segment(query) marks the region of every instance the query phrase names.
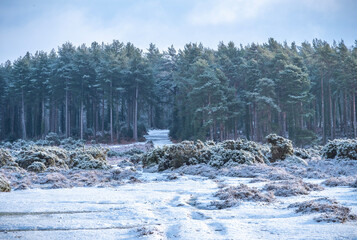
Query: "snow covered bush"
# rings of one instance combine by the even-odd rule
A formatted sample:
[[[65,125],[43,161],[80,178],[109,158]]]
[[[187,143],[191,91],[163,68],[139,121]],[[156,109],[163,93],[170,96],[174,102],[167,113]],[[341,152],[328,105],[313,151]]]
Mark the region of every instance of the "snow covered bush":
[[[321,198],[317,199],[289,205],[289,208],[297,208],[296,211],[298,213],[302,213],[306,214],[313,213],[321,213],[323,214],[313,219],[318,222],[324,221],[322,222],[336,222],[343,223],[347,221],[356,221],[357,217],[355,214],[351,214],[351,209],[347,207],[340,205],[337,201],[327,198]]]
[[[32,164],[27,167],[28,172],[29,171],[36,172],[38,173],[43,172],[47,170],[47,168],[44,163],[40,162],[33,162]]]
[[[7,149],[1,148],[0,149],[0,168],[5,166],[18,167],[18,165],[15,161],[15,160]]]
[[[224,187],[219,190],[214,196],[220,198],[218,199],[222,201],[215,201],[211,203],[219,209],[227,208],[232,207],[239,204],[242,201],[266,202],[269,203],[274,201],[275,199],[274,195],[270,192],[266,194],[262,193],[256,188],[251,188],[244,184],[241,184],[237,186]]]
[[[0,175],[0,192],[10,192],[11,190],[11,189],[10,185],[8,181],[4,176]]]
[[[47,134],[45,138],[46,142],[47,140],[51,146],[57,146],[61,144],[61,142],[60,138],[58,134],[53,132],[51,132]]]
[[[156,148],[149,152],[143,155],[142,160],[144,166],[149,166],[153,164],[158,164],[158,170],[161,171],[170,168],[177,168],[186,165],[193,165],[205,163],[215,167],[220,167],[225,166],[229,167],[243,164],[264,163],[267,161],[266,154],[269,150],[266,146],[253,142],[241,139],[237,140],[238,141],[229,140],[216,144],[210,141],[205,143],[199,141],[195,142],[189,141],[184,141],[178,144]]]
[[[342,176],[343,177],[333,177],[329,178],[322,182],[322,184],[329,187],[346,186],[352,186],[353,188],[354,183],[357,182],[357,176],[354,177],[350,176],[346,177]]]
[[[335,139],[331,141],[330,141],[323,147],[322,151],[323,157],[331,159],[338,158],[342,159],[345,158],[353,160],[357,160],[357,139]]]
[[[22,139],[18,139],[9,146],[10,149],[15,150],[26,149],[31,147],[35,145],[35,143],[31,141],[27,141]]]
[[[110,157],[128,157],[133,156],[139,154],[143,154],[144,152],[144,151],[138,148],[133,148],[126,151],[122,152],[121,152],[117,150],[113,149],[111,149],[107,152],[107,156]]]
[[[286,197],[300,195],[307,195],[312,191],[320,191],[325,189],[317,184],[308,183],[304,182],[301,180],[287,180],[285,181],[275,182],[266,184],[263,189],[270,192],[273,192],[275,196],[279,196]]]
[[[35,142],[35,145],[42,146],[59,146],[60,144],[60,138],[57,133],[51,132],[45,136],[45,139],[41,139]]]
[[[110,167],[107,163],[106,155],[108,151],[108,149],[93,147],[89,147],[91,148],[81,149],[77,149],[71,152],[70,157],[69,166],[70,168],[85,169],[109,169]]]
[[[32,163],[37,162],[41,162],[47,167],[56,167],[64,169],[68,169],[68,167],[66,163],[66,159],[64,154],[59,148],[51,147],[45,147],[33,146],[33,147],[25,149],[20,150],[16,155],[17,159],[16,160],[20,167],[27,169]]]
[[[271,144],[271,161],[274,162],[278,160],[283,160],[287,157],[293,155],[294,151],[293,146],[291,141],[275,134],[271,134],[266,137],[268,143]]]
[[[60,173],[54,172],[55,173],[50,173],[44,176],[39,179],[39,183],[47,185],[47,188],[53,189],[60,188],[68,188],[72,187],[72,185],[70,181],[67,177]]]
[[[70,137],[68,138],[66,138],[62,140],[61,139],[60,146],[63,148],[67,150],[73,150],[77,148],[84,148],[84,141],[82,140],[76,140]]]
[[[309,153],[306,149],[300,148],[294,148],[294,155],[299,157],[303,159],[307,159],[311,158],[310,154]]]

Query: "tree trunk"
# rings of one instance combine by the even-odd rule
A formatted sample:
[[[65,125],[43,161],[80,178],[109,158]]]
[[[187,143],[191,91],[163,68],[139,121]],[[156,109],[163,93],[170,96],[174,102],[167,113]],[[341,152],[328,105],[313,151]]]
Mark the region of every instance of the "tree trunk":
[[[332,100],[331,87],[329,83],[329,100],[330,116],[330,134],[332,139],[334,139],[334,123],[333,118],[334,120],[333,113],[333,102]]]
[[[93,99],[92,105],[93,117],[92,115],[93,119],[92,123],[94,132],[93,131],[94,135],[94,139],[96,140],[97,130],[97,114],[96,109],[95,102]]]
[[[116,124],[115,126],[116,132],[116,139],[118,143],[119,141],[120,128],[119,121],[120,105],[121,105],[120,98],[121,97],[118,97],[118,101],[116,109],[117,109],[116,114],[116,118],[115,116],[116,122],[115,120]]]
[[[133,126],[134,124],[133,129],[134,127],[133,131],[133,135],[135,136],[133,136],[135,141],[138,141],[137,123],[138,113],[138,89],[139,91],[138,87],[138,83],[136,84],[135,95],[134,112],[134,117]]]
[[[356,92],[354,89],[352,95],[352,99],[353,103],[352,101],[353,117],[353,127],[354,137],[357,137],[357,128],[356,113]]]
[[[283,112],[282,116],[283,118],[283,135],[286,139],[288,137],[287,134],[288,136],[287,132],[287,128],[286,115],[287,117],[286,112]]]
[[[41,105],[41,131],[42,138],[46,135],[45,131],[46,127],[45,126],[46,122],[45,113],[45,101],[43,97]]]
[[[25,115],[25,111],[24,94],[22,89],[21,98],[21,116],[22,132],[22,138],[25,139],[27,138],[26,133],[26,128]]]
[[[254,128],[254,141],[259,141],[258,125],[258,116],[256,106],[254,103],[253,110],[254,126],[253,124]]]
[[[113,101],[112,84],[112,80],[110,83],[110,99],[109,103],[110,109],[110,129],[111,143],[115,142],[114,141],[113,132]]]
[[[102,107],[102,119],[101,126],[102,124],[101,129],[101,131],[104,137],[104,123],[105,119],[104,104],[104,90],[103,92]]]
[[[66,93],[65,100],[65,134],[68,139],[69,136],[69,120],[68,105],[68,90],[66,85],[66,91],[65,95]]]
[[[287,134],[288,136],[286,129],[286,112],[283,112],[282,116],[283,114],[283,137],[286,137],[284,138],[288,137]]]
[[[83,117],[84,119],[83,112],[83,97],[81,100],[80,115],[80,137],[83,141]]]
[[[300,102],[300,125],[301,129],[305,129],[304,123],[304,119],[303,114],[304,113],[303,110],[303,104],[304,103]]]
[[[324,88],[323,79],[323,75],[321,72],[321,125],[322,129],[323,143],[324,145],[326,142],[325,125],[325,113],[324,104],[325,106],[324,99]]]
[[[344,102],[343,106],[344,104],[343,111],[344,120],[343,124],[344,134],[345,134],[345,136],[348,131],[348,110],[347,99],[347,95],[345,91],[344,94]]]

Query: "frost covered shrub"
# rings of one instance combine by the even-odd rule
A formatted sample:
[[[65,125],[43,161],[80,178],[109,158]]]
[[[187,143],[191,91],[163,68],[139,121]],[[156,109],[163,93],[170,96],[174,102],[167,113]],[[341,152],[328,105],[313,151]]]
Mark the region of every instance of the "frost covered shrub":
[[[159,164],[158,169],[160,171],[170,168],[177,168],[186,164],[190,164],[190,162],[196,162],[198,155],[198,151],[201,146],[197,145],[190,141],[184,141],[180,143],[175,145],[165,146],[158,148],[156,148],[149,152],[143,155],[143,165],[148,166],[154,164]]]
[[[279,196],[286,197],[300,195],[307,195],[312,191],[320,191],[325,189],[317,184],[308,183],[304,182],[301,180],[288,180],[286,181],[277,182],[273,183],[269,183],[262,188],[267,191],[273,192],[275,196]]]
[[[66,169],[68,169],[68,167],[65,161],[66,161],[65,156],[61,154],[64,153],[59,148],[53,147],[43,147],[35,146],[30,148],[21,150],[17,153],[17,157],[16,161],[22,168],[27,169],[32,163],[37,162],[41,162],[47,167],[56,167]]]
[[[107,164],[106,156],[108,149],[93,147],[89,147],[91,148],[81,149],[77,149],[73,151],[70,155],[70,159],[69,166],[70,168],[85,169],[107,169],[111,167]]]
[[[39,179],[39,183],[42,184],[46,184],[50,185],[47,187],[51,189],[58,188],[68,188],[72,187],[72,185],[67,177],[60,173],[54,172],[55,173],[50,173]]]
[[[357,177],[347,176],[349,177],[333,177],[326,180],[322,182],[322,184],[329,187],[346,186],[353,186],[354,182],[357,182]]]
[[[153,150],[149,152],[144,155],[142,161],[144,166],[148,166],[153,164],[157,164],[161,161],[164,161],[165,151],[168,147],[169,146],[164,146],[162,147],[153,149]]]
[[[274,201],[275,197],[272,193],[266,193],[268,194],[261,193],[258,189],[254,188],[251,188],[244,184],[239,184],[241,185],[222,188],[213,196],[220,198],[221,202],[212,202],[212,205],[216,206],[219,210],[220,209],[231,207],[239,204],[240,201],[252,201],[256,202],[256,201],[269,203],[273,201]]]
[[[138,154],[142,154],[145,152],[140,149],[136,148],[133,148],[129,150],[124,152],[114,151],[116,150],[111,149],[107,152],[107,156],[110,157],[118,157],[129,156],[127,157],[133,156]]]
[[[247,151],[243,150],[227,150],[219,147],[212,150],[213,152],[209,161],[208,160],[208,164],[214,167],[221,167],[225,165],[225,166],[230,167],[235,166],[241,164],[252,164],[255,162],[255,158],[253,154]]]
[[[1,148],[0,149],[0,167],[7,166],[19,167],[18,166],[18,165],[15,161],[15,160],[7,149]]]
[[[11,189],[10,185],[8,181],[4,176],[0,175],[0,192],[10,192],[11,190]]]
[[[61,144],[61,142],[60,138],[57,133],[51,132],[47,134],[45,138],[46,142],[47,140],[51,146],[57,146]]]
[[[296,211],[298,213],[303,213],[307,214],[312,213],[322,213],[322,215],[313,219],[316,221],[319,222],[323,221],[326,222],[338,222],[343,223],[347,221],[356,221],[357,217],[355,214],[351,214],[351,209],[347,207],[340,205],[337,201],[327,198],[320,198],[317,199],[289,205],[289,208],[297,208]]]
[[[267,160],[266,156],[269,154],[270,150],[268,146],[267,145],[263,145],[252,141],[249,141],[244,139],[240,139],[235,142],[237,142],[237,146],[236,150],[242,150],[247,151],[253,154],[255,159],[255,162],[262,163],[266,162]]]
[[[107,156],[110,157],[118,157],[122,156],[122,153],[111,149],[107,152]]]
[[[60,144],[61,146],[62,147],[67,150],[73,150],[77,148],[84,148],[84,141],[82,140],[76,140],[70,137],[68,138],[64,138],[66,139],[61,140]]]
[[[293,155],[294,151],[293,146],[291,141],[275,134],[271,134],[266,137],[268,143],[271,144],[271,161],[274,162],[278,160],[283,160],[288,156],[289,156]]]
[[[293,156],[289,156],[284,159],[284,162],[288,164],[289,163],[291,163],[295,165],[297,164],[301,164],[307,166],[308,166],[308,163],[303,159],[302,158],[295,155],[291,155]]]
[[[294,155],[299,157],[303,159],[307,159],[311,158],[311,157],[309,153],[306,149],[300,148],[295,148],[294,151]]]
[[[46,171],[47,169],[44,163],[40,162],[34,162],[26,168],[28,169],[26,170],[39,173],[42,172]]]
[[[335,139],[331,141],[330,141],[323,147],[322,152],[323,156],[326,158],[332,159],[337,158],[346,158],[354,160],[357,160],[357,139]]]
[[[142,154],[145,152],[140,149],[136,148],[133,148],[129,150],[123,153],[125,154],[123,155],[132,156],[136,154]]]
[[[30,148],[35,145],[34,142],[30,141],[28,141],[21,139],[19,139],[17,140],[11,144],[11,149],[18,150],[23,149]]]
[[[195,143],[191,141],[184,141],[176,145],[164,146],[160,148],[157,148],[143,155],[142,161],[144,166],[148,166],[152,164],[159,164],[158,169],[160,171],[170,168],[177,168],[186,165],[193,165],[205,163],[215,167],[220,167],[225,166],[229,167],[241,164],[264,163],[266,158],[263,152],[268,151],[268,149],[262,145],[241,139],[236,141],[231,140],[216,144],[210,141],[205,143],[198,141]]]
[[[42,146],[59,146],[61,142],[60,143],[60,138],[57,133],[51,132],[46,135],[44,140],[42,140],[42,139],[35,142],[35,145]]]
[[[132,156],[130,156],[129,161],[130,159],[130,163],[137,164],[139,163],[143,156],[142,154],[136,154]]]

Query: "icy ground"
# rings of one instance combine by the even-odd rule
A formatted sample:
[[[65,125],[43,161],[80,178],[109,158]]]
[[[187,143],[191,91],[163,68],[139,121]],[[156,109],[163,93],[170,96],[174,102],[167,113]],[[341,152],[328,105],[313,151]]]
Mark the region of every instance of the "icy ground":
[[[318,184],[325,188],[321,191],[312,191],[307,195],[296,195],[285,197],[276,196],[274,202],[246,201],[239,201],[237,205],[227,208],[219,209],[211,203],[220,201],[216,193],[224,186],[236,186],[241,183],[265,193],[263,189],[266,184],[282,179],[289,179],[293,176],[278,172],[268,172],[280,170],[278,168],[256,167],[258,176],[254,178],[230,177],[221,173],[216,175],[208,174],[188,175],[189,171],[194,170],[208,172],[209,169],[202,168],[198,166],[179,169],[173,172],[156,173],[140,172],[137,182],[121,185],[117,187],[82,187],[55,189],[33,189],[0,193],[0,239],[187,239],[332,239],[357,239],[357,221],[338,223],[317,222],[313,219],[322,214],[318,213],[307,214],[297,213],[295,208],[288,208],[288,205],[324,197],[328,197],[336,200],[342,205],[352,209],[352,213],[357,214],[357,189],[347,186],[329,187],[321,184],[325,179],[303,179],[304,182]],[[165,141],[169,142],[167,135],[155,129],[153,136],[161,144]],[[242,175],[254,166],[244,167],[239,171]]]

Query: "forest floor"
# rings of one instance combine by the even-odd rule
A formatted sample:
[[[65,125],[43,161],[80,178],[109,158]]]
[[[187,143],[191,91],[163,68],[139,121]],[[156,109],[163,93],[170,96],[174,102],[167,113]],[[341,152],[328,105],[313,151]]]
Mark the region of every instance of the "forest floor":
[[[0,193],[0,239],[163,239],[357,239],[357,189],[355,185],[357,178],[357,161],[339,161],[312,159],[307,161],[308,165],[287,163],[278,163],[271,165],[244,165],[227,169],[217,169],[203,164],[183,167],[158,173],[155,168],[145,170],[139,165],[126,165],[127,160],[124,156],[107,159],[115,168],[103,174],[102,178],[97,176],[95,171],[86,171],[98,177],[89,187],[81,187],[77,184],[69,188],[53,189],[49,183],[49,189],[34,188],[6,193]],[[170,143],[166,132],[157,130],[149,133],[148,140],[152,140],[156,146]],[[144,144],[115,145],[116,151],[126,151],[133,148],[143,148]],[[105,174],[112,174],[116,172],[117,185],[106,182]]]

